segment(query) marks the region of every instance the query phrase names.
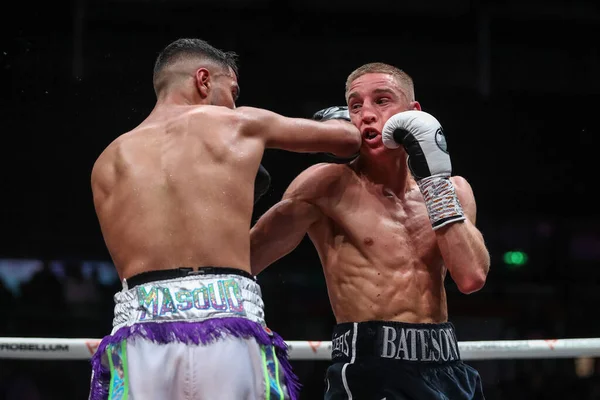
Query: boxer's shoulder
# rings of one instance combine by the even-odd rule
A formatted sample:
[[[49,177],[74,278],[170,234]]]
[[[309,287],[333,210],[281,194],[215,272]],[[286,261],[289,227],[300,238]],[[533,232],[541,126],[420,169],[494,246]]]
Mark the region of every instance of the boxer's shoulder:
[[[237,112],[237,110],[228,108],[226,107],[210,105],[196,105],[186,108],[186,111],[176,116],[178,118],[185,119],[190,118],[194,121],[207,121],[224,122],[230,125],[236,122],[241,122],[246,116],[242,113]]]
[[[123,166],[124,153],[129,155],[139,153],[147,141],[147,136],[144,131],[138,135],[139,130],[144,130],[144,126],[140,126],[115,138],[98,156],[94,163],[91,173],[92,183],[99,183],[106,179],[115,177],[116,170]]]
[[[338,192],[339,185],[343,182],[345,175],[353,173],[346,165],[325,163],[319,163],[308,168],[299,174],[292,182],[289,186],[286,192],[286,197],[302,194],[302,197],[314,199],[328,197],[332,194]]]
[[[299,175],[296,179],[297,180],[304,183],[326,187],[332,186],[342,182],[355,174],[353,170],[344,164],[320,163],[308,168]]]
[[[98,156],[94,163],[92,170],[92,175],[96,175],[104,168],[108,165],[112,163],[116,151],[123,139],[122,140],[122,135],[115,139],[109,144],[104,149]]]
[[[354,172],[346,164],[326,163],[318,163],[306,169],[302,174],[311,177],[311,179],[338,179],[343,177],[348,174],[352,174]]]

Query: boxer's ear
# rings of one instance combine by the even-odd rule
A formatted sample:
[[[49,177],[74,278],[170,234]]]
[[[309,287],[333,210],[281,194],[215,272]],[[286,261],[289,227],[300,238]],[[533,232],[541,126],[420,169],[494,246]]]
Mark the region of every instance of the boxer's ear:
[[[409,110],[416,110],[421,111],[421,107],[419,102],[417,101],[414,101],[410,102]]]
[[[195,74],[196,86],[199,93],[202,99],[208,98],[208,93],[210,89],[210,81],[211,77],[208,69],[204,68],[199,68]]]

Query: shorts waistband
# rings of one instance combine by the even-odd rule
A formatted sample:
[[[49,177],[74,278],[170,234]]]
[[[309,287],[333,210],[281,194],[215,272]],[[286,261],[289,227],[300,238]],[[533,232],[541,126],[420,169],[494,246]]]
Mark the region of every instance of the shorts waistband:
[[[460,353],[454,327],[450,322],[438,324],[415,324],[391,321],[368,321],[357,323],[343,323],[335,326],[332,339],[332,361],[352,363],[366,359],[391,360],[400,362],[446,363],[460,360]]]
[[[172,269],[148,271],[135,275],[125,280],[124,285],[125,289],[131,289],[140,285],[156,281],[172,279],[184,277],[192,275],[221,274],[227,274],[238,275],[250,279],[255,280],[255,277],[243,270],[237,268],[225,267],[208,267],[201,267],[196,270],[192,268],[186,267]]]
[[[264,315],[264,305],[260,287],[254,278],[243,271],[232,268],[201,268],[201,272],[185,269],[154,271],[134,276],[133,286],[129,286],[131,279],[125,282],[122,290],[114,295],[115,306],[112,333],[123,327],[139,323],[186,322],[201,322],[209,319],[233,317],[248,319],[265,326]],[[168,275],[177,277],[164,278]]]

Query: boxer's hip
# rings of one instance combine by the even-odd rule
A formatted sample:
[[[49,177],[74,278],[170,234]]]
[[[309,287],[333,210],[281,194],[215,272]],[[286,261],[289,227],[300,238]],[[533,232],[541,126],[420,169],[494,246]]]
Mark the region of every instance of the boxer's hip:
[[[154,271],[141,274],[124,281],[123,290],[114,295],[115,309],[112,334],[124,327],[140,323],[155,322],[153,323],[197,322],[220,318],[243,318],[264,326],[264,306],[259,285],[251,275],[239,269],[204,267],[195,272],[190,269],[181,269]]]
[[[97,400],[131,398],[159,399],[170,398],[174,400],[183,399],[215,398],[221,394],[228,398],[264,399],[269,398],[295,399],[297,395],[298,384],[287,359],[287,347],[282,338],[266,327],[260,288],[253,277],[240,270],[220,268],[202,268],[192,273],[187,270],[158,271],[133,277],[124,283],[123,290],[115,294],[115,312],[112,334],[104,337],[92,359],[93,373],[90,399]]]
[[[332,361],[337,362],[379,361],[386,362],[446,363],[460,360],[460,353],[453,323],[429,324],[414,324],[391,321],[368,321],[357,323],[344,323],[336,325],[332,337]]]
[[[277,346],[260,344],[255,338],[245,338],[225,335],[207,345],[182,343],[177,341],[164,344],[148,340],[125,340],[111,343],[101,350],[91,384],[90,400],[138,400],[162,400],[239,399],[258,400],[275,399],[290,400],[298,393],[294,383],[295,378]]]
[[[352,398],[371,399],[415,399],[432,400],[445,399],[466,400],[483,399],[481,380],[477,371],[462,362],[454,326],[450,323],[434,324],[416,324],[382,321],[367,321],[369,322],[339,324],[335,327],[332,339],[332,364],[327,371],[327,385],[325,400],[332,400]]]

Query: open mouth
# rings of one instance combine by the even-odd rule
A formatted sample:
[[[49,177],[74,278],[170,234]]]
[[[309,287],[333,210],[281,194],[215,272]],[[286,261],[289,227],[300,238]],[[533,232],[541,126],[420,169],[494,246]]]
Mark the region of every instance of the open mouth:
[[[363,130],[363,138],[365,138],[367,140],[372,140],[376,138],[379,134],[376,129],[371,128],[367,128]]]

